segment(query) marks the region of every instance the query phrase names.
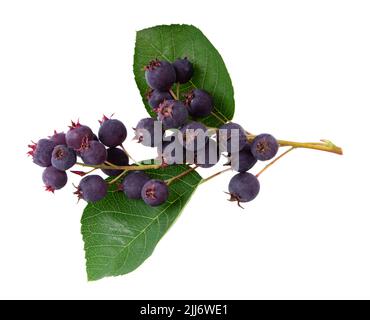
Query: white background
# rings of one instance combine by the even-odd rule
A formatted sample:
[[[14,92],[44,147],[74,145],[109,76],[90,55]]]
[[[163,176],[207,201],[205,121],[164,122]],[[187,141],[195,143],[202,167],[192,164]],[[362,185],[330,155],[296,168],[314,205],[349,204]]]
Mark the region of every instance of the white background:
[[[160,1],[0,1],[0,91],[1,129],[0,282],[0,298],[118,298],[122,299],[215,298],[257,299],[264,298],[370,298],[369,114],[370,100],[370,7],[368,1],[228,1]],[[26,155],[28,142],[51,134],[53,129],[65,130],[70,120],[78,118],[97,129],[100,115],[114,113],[130,128],[141,118],[146,116],[132,73],[135,32],[145,27],[170,23],[186,23],[198,26],[222,54],[233,81],[236,103],[235,120],[253,132],[270,132],[279,138],[301,140],[331,139],[344,148],[344,156],[306,150],[297,150],[261,176],[261,193],[244,211],[226,200],[227,183],[232,174],[226,174],[200,187],[176,223],[160,243],[153,254],[140,268],[128,275],[89,283],[85,278],[83,244],[80,233],[80,218],[85,203],[76,204],[71,185],[54,195],[42,191],[41,171]],[[148,149],[129,142],[125,144],[137,158],[148,158]]]

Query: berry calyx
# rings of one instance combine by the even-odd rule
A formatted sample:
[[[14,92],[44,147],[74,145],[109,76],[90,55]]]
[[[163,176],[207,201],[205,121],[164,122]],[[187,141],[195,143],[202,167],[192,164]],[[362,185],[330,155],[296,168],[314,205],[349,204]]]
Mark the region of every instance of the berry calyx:
[[[85,164],[94,165],[98,165],[104,163],[107,159],[107,151],[105,147],[102,143],[98,141],[92,140],[93,141],[88,141],[87,145],[84,145],[80,152],[81,157],[83,161]]]
[[[149,104],[153,109],[155,111],[163,101],[167,100],[171,100],[173,99],[170,93],[166,91],[164,92],[153,89],[149,89],[149,90],[146,95],[147,100]]]
[[[58,145],[53,149],[51,161],[53,167],[57,168],[56,169],[64,171],[69,169],[75,164],[77,159],[76,152],[72,149],[68,147],[65,145]]]
[[[141,196],[145,203],[151,206],[158,206],[166,202],[168,198],[169,194],[169,190],[167,185],[164,181],[155,179],[152,179],[145,183],[141,191]]]
[[[148,84],[151,88],[161,91],[168,91],[176,81],[176,73],[174,68],[170,62],[164,61],[160,61],[156,59],[149,62],[149,63],[145,68],[145,77]]]
[[[158,121],[162,121],[164,129],[178,128],[183,125],[184,125],[188,118],[188,113],[187,109],[184,104],[180,101],[174,100],[166,100],[160,104],[157,111],[158,117]]]
[[[209,93],[204,90],[198,89],[194,89],[185,95],[185,104],[187,107],[190,115],[194,117],[203,117],[207,116],[211,114],[213,109],[213,100]]]
[[[268,134],[261,134],[257,136],[256,136],[253,141],[251,147],[251,151],[256,159],[263,161],[269,160],[273,158],[277,153],[279,149],[279,144],[278,142],[272,135]]]
[[[88,141],[93,140],[94,136],[93,132],[92,131],[88,126],[82,125],[81,125],[79,121],[76,123],[72,122],[72,125],[70,126],[70,130],[67,132],[65,137],[67,146],[75,150],[79,150],[84,147],[83,146],[87,144]]]
[[[28,145],[28,146],[31,150],[27,152],[28,155],[33,157],[33,162],[38,165],[42,167],[47,167],[51,165],[52,152],[56,145],[54,142],[48,139],[41,139],[36,143],[35,143]]]

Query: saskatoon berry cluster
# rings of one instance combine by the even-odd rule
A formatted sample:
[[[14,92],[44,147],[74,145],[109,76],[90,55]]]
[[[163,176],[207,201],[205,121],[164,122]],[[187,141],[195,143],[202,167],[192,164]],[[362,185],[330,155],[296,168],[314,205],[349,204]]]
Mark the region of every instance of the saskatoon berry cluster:
[[[221,154],[225,154],[229,160],[226,164],[239,173],[230,180],[229,187],[230,200],[238,203],[251,201],[257,196],[260,186],[257,177],[248,172],[259,160],[264,161],[272,159],[278,152],[279,145],[276,139],[268,134],[260,134],[250,141],[244,129],[238,124],[231,122],[226,123],[218,129],[208,128],[196,119],[210,115],[213,111],[213,99],[209,93],[201,89],[194,89],[184,94],[182,99],[171,90],[173,86],[189,82],[193,75],[193,65],[188,59],[184,58],[171,63],[165,61],[153,60],[145,68],[145,78],[150,88],[147,95],[148,102],[157,114],[157,120],[148,117],[140,120],[134,129],[135,139],[145,146],[157,148],[160,166],[186,163],[195,167],[209,168],[215,165],[220,159]],[[73,122],[67,133],[55,133],[49,138],[40,140],[29,146],[31,150],[28,154],[32,156],[35,164],[45,168],[42,177],[46,190],[53,192],[64,187],[67,182],[67,171],[77,164],[92,168],[89,172],[71,171],[83,176],[75,193],[80,198],[92,203],[106,197],[109,183],[119,181],[123,177],[118,186],[129,199],[143,199],[149,206],[159,206],[169,198],[169,182],[150,178],[138,164],[129,165],[129,158],[122,144],[128,135],[125,125],[117,119],[111,119],[103,116],[97,136],[88,126]],[[112,181],[108,182],[99,175],[90,174],[97,169],[101,169],[107,176],[114,177]],[[82,159],[83,164],[77,162],[78,157]]]
[[[195,164],[204,168],[210,168],[219,161],[221,153],[226,153],[229,160],[226,164],[239,173],[232,178],[229,184],[230,201],[249,202],[257,196],[260,187],[257,177],[247,172],[255,165],[258,160],[263,161],[270,160],[277,154],[279,147],[277,140],[271,134],[262,134],[255,137],[251,143],[248,139],[246,132],[241,125],[232,122],[226,123],[216,131],[216,139],[212,139],[211,131],[196,119],[208,116],[213,112],[213,100],[210,94],[204,90],[196,88],[185,94],[182,101],[173,92],[171,88],[175,85],[183,84],[189,82],[193,75],[193,64],[185,57],[172,63],[165,61],[153,60],[145,68],[145,78],[150,88],[147,94],[148,103],[157,114],[157,118],[163,125],[164,129],[179,129],[179,142],[184,148],[183,152],[174,152],[173,147],[169,152],[167,148],[177,137],[172,134],[170,141],[162,142],[162,157],[166,162]],[[149,119],[142,119],[138,127],[153,131],[152,126]],[[139,137],[139,141],[144,139]]]
[[[121,121],[114,119],[108,119],[105,115],[100,123],[98,135],[97,137],[89,127],[78,122],[71,125],[67,133],[56,133],[47,139],[41,139],[38,142],[28,146],[32,149],[27,153],[33,157],[33,162],[41,167],[45,167],[42,177],[46,190],[53,192],[64,187],[67,182],[67,175],[66,171],[75,165],[79,156],[86,165],[97,166],[103,164],[107,161],[119,165],[127,165],[129,160],[123,148],[119,148],[127,137],[127,129]],[[75,193],[81,198],[87,201],[97,201],[103,198],[107,194],[108,186],[106,181],[100,175],[90,175],[82,178]],[[109,176],[114,176],[122,171],[108,170],[102,170]],[[84,177],[85,173],[81,171],[71,171]]]

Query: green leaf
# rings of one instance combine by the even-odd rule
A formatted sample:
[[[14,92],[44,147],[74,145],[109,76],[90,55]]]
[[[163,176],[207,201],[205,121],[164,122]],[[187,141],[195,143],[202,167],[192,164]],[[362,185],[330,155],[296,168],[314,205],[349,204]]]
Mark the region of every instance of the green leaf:
[[[117,276],[131,272],[141,265],[152,253],[156,245],[176,219],[197,187],[201,180],[201,176],[193,171],[170,185],[170,196],[166,203],[157,207],[150,207],[141,200],[135,200],[127,199],[122,192],[113,191],[116,187],[111,188],[106,198],[96,203],[91,203],[86,206],[81,221],[82,226],[81,231],[83,236],[88,280],[97,280],[109,276]],[[161,169],[146,171],[151,177],[165,180],[176,176],[190,168],[185,165],[176,165]]]
[[[134,69],[135,79],[148,112],[151,116],[155,116],[145,97],[148,89],[145,79],[145,74],[143,68],[147,65],[149,61],[157,58],[161,60],[167,60],[172,62],[178,58],[188,57],[194,66],[194,75],[190,83],[181,86],[181,93],[185,93],[196,87],[207,91],[213,96],[214,102],[214,110],[213,114],[205,118],[198,120],[210,127],[218,127],[233,118],[234,110],[234,94],[231,80],[223,60],[219,53],[211,43],[200,30],[193,26],[189,25],[163,25],[142,30],[137,32],[134,60]]]

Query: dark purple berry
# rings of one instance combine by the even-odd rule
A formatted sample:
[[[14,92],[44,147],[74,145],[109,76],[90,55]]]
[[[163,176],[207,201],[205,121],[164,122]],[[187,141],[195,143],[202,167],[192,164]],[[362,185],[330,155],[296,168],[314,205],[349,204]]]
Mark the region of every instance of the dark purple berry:
[[[253,141],[251,147],[251,151],[256,158],[261,161],[264,161],[272,159],[277,153],[279,148],[279,144],[275,138],[272,135],[268,134],[261,134],[257,136],[256,136]]]
[[[152,88],[161,91],[168,91],[176,81],[176,73],[174,68],[171,63],[166,61],[152,60],[145,68],[145,77],[148,85]]]
[[[238,152],[244,148],[245,146],[249,144],[245,131],[240,125],[232,122],[230,122],[225,124],[220,127],[217,134],[219,146],[221,152],[226,152],[231,153]]]
[[[157,147],[158,155],[162,160],[164,163],[169,165],[176,164],[185,164],[186,162],[187,152],[186,150],[181,143],[180,143],[177,135],[173,135],[169,137],[168,137],[163,141],[161,145]]]
[[[210,115],[213,109],[213,100],[211,96],[205,91],[200,89],[195,89],[185,95],[185,103],[188,109],[190,115],[194,117],[204,117]]]
[[[45,185],[46,190],[51,192],[55,192],[54,191],[62,188],[66,185],[67,181],[67,175],[65,171],[62,171],[57,169],[52,166],[48,166],[44,171],[42,175],[42,179]]]
[[[163,132],[162,123],[152,118],[145,118],[140,120],[135,128],[133,128],[135,132],[135,138],[138,142],[143,144],[145,146],[152,147],[156,146],[160,144],[162,140]]]
[[[79,150],[91,140],[93,139],[94,135],[92,131],[88,126],[82,125],[78,122],[76,123],[72,122],[72,126],[71,124],[70,129],[66,134],[66,140],[67,146],[75,150]]]
[[[201,123],[192,121],[182,126],[179,132],[180,137],[179,138],[180,143],[188,150],[193,151],[197,151],[203,149],[208,139],[207,132],[207,128]]]
[[[110,147],[115,147],[121,145],[126,138],[127,136],[127,131],[125,125],[120,121],[116,119],[109,119],[104,116],[103,120],[101,121],[101,125],[98,133],[99,139],[105,146]]]
[[[251,152],[250,147],[249,145],[246,145],[243,149],[238,152],[230,154],[230,164],[232,169],[237,171],[240,172],[245,172],[249,170],[256,164],[257,160]]]
[[[191,62],[185,57],[184,59],[178,59],[172,64],[175,70],[176,74],[176,82],[183,84],[189,81],[193,75],[193,66]]]
[[[53,150],[51,161],[53,167],[59,170],[64,170],[64,171],[69,169],[76,163],[77,157],[75,151],[65,145],[57,145]]]
[[[150,89],[147,94],[146,96],[149,104],[153,109],[155,111],[164,100],[172,100],[173,98],[169,92],[162,92],[157,90],[151,89]]]
[[[108,189],[108,184],[103,178],[98,175],[90,175],[85,177],[81,180],[76,192],[75,192],[79,199],[83,199],[88,202],[94,202],[98,201],[102,199],[106,196]]]
[[[195,164],[196,164],[200,167],[205,168],[209,168],[217,164],[220,158],[220,154],[217,143],[213,139],[209,139],[206,143],[204,148],[205,149],[199,150],[195,153]]]
[[[141,196],[145,203],[151,206],[157,206],[163,204],[168,198],[169,194],[169,190],[167,185],[164,181],[160,180],[152,179],[145,183],[141,191]]]
[[[157,111],[158,115],[158,120],[162,122],[165,129],[177,128],[185,124],[188,118],[188,113],[187,109],[184,104],[180,101],[174,100],[166,100],[160,104]]]
[[[81,150],[81,157],[84,163],[90,165],[98,165],[104,163],[107,159],[107,151],[104,145],[100,142],[94,140],[90,141],[89,141],[87,145]]]
[[[38,165],[42,167],[47,167],[51,165],[51,159],[53,150],[56,145],[54,142],[48,139],[40,139],[38,142],[27,146],[32,149],[27,153],[27,154],[33,157],[33,162]]]
[[[125,152],[121,149],[117,148],[109,148],[107,151],[107,160],[108,162],[118,166],[127,166],[129,163],[129,159]],[[104,169],[101,170],[107,175],[110,176],[117,176],[123,172],[122,170]]]
[[[240,207],[240,202],[248,202],[254,199],[258,194],[260,189],[260,185],[258,179],[253,175],[247,172],[243,172],[236,175],[231,179],[228,187],[230,196],[231,196],[230,201],[237,201]]]
[[[148,175],[141,171],[133,171],[128,174],[124,179],[122,183],[118,189],[122,190],[129,199],[141,199],[141,191],[145,183],[149,181],[151,179]]]
[[[57,145],[66,145],[66,134],[63,132],[58,133],[57,131],[54,131],[54,133],[50,138],[50,140],[54,142]]]

